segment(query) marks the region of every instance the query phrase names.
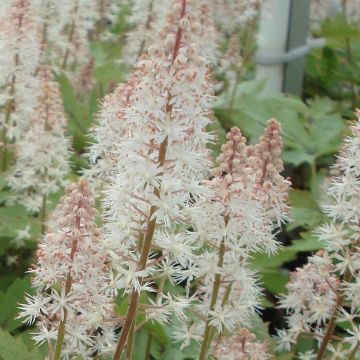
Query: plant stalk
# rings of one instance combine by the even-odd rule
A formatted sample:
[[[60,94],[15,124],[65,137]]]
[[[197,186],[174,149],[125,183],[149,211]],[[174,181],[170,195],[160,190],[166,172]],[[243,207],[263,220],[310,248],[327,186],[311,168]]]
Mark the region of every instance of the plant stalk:
[[[127,346],[126,344],[126,349],[125,360],[131,360],[132,356],[132,352],[134,336],[135,332],[135,321],[133,321],[128,337]]]
[[[135,317],[137,307],[139,298],[139,293],[133,288],[131,295],[130,301],[129,303],[127,316],[125,322],[121,331],[120,336],[114,356],[112,360],[119,360],[124,349],[129,332]],[[142,247],[140,259],[138,265],[138,271],[143,271],[146,267],[146,263],[150,252],[152,240],[155,231],[156,223],[157,218],[153,216],[157,209],[155,206],[151,206],[148,221],[147,229]],[[160,147],[158,161],[159,165],[163,166],[165,162],[166,153],[168,140],[167,141],[167,137],[163,142]],[[160,191],[156,188],[154,192],[155,196],[159,196]],[[142,283],[142,277],[138,280]]]
[[[47,196],[45,195],[43,195],[42,200],[41,217],[41,234],[44,235],[46,230],[46,210]]]
[[[135,320],[136,311],[139,299],[139,293],[133,288],[131,295],[126,319],[120,334],[119,340],[114,355],[113,360],[119,360],[124,349],[132,324]],[[157,218],[153,216],[157,209],[155,206],[151,206],[148,221],[147,227],[140,258],[138,265],[138,271],[142,271],[146,268],[146,264],[150,251],[153,237],[155,230]],[[157,161],[160,166],[164,166],[168,142],[167,136],[164,141],[161,143],[159,151],[158,161]],[[182,28],[179,26],[176,36],[172,60],[174,63],[179,51],[182,33]],[[186,9],[186,0],[182,0],[182,7],[181,18],[185,17]],[[171,114],[172,106],[170,103],[171,98],[170,97],[166,107],[167,113]],[[159,189],[155,187],[154,194],[159,197],[160,193]],[[140,284],[143,278],[139,278]]]
[[[161,278],[157,294],[156,298],[156,302],[157,304],[160,299],[162,294],[165,286],[166,281],[166,277],[161,277]],[[148,337],[145,354],[144,359],[144,360],[148,360],[150,357],[151,346],[153,338],[152,334],[149,334]]]
[[[150,355],[152,340],[152,334],[149,334],[146,347],[145,353],[144,360],[148,360],[150,359]]]
[[[204,336],[200,353],[199,360],[204,360],[206,359],[212,336],[212,327],[210,324],[210,313],[207,318]],[[211,298],[209,311],[213,311],[215,308],[217,300],[220,287],[221,279],[221,274],[215,274],[215,280],[213,286]],[[223,266],[225,251],[225,239],[223,239],[220,246],[219,253],[219,257],[217,266],[220,270]],[[227,220],[225,220],[225,221],[227,225]]]
[[[53,360],[60,360],[60,357],[63,343],[65,335],[65,328],[67,317],[67,311],[68,310],[64,309],[64,316],[59,325],[56,346],[54,355]],[[70,268],[67,275],[65,286],[65,296],[67,296],[71,290],[72,286],[71,268]],[[77,252],[78,239],[73,239],[72,244],[70,256],[70,260],[73,261],[76,250]],[[79,230],[80,228],[80,218],[78,215],[76,218],[76,225]]]
[[[338,309],[342,306],[345,299],[345,294],[344,294],[340,296],[339,296],[336,303],[332,316],[329,322],[328,327],[323,340],[317,356],[316,360],[320,360],[324,358],[323,357],[327,349],[327,347],[331,339],[336,326],[337,314]],[[349,269],[347,269],[344,276],[344,281],[348,283],[351,279],[352,275]]]
[[[359,349],[360,345],[359,341],[352,351],[349,357],[349,360],[354,360],[355,358],[355,356]]]

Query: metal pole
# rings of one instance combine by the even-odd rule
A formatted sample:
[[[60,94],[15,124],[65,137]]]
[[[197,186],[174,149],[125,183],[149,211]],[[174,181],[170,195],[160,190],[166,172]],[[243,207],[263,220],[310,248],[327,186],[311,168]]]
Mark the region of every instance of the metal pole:
[[[261,13],[258,46],[258,53],[262,56],[276,57],[285,53],[288,37],[288,29],[289,19],[291,0],[270,0],[268,5],[266,7],[262,6]],[[281,92],[283,88],[284,76],[284,64],[280,63],[269,65],[258,63],[256,73],[256,79],[266,79],[266,83],[263,94],[268,95]]]
[[[310,8],[311,0],[291,0],[290,13],[288,31],[288,35],[286,51],[290,52],[295,49],[306,46],[307,42],[309,24]],[[283,92],[293,94],[300,96],[302,95],[305,60],[305,53],[304,55],[285,64],[284,73]]]

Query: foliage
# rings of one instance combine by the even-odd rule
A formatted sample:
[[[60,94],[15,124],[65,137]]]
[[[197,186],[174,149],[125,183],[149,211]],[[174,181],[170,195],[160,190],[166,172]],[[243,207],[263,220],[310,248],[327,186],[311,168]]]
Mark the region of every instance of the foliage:
[[[358,104],[358,87],[360,83],[360,28],[355,24],[348,24],[342,16],[323,21],[315,35],[327,39],[325,48],[315,50],[307,57],[304,93],[304,100],[293,96],[277,95],[265,98],[261,94],[264,84],[254,80],[240,82],[235,88],[221,93],[214,107],[215,121],[211,129],[217,134],[220,143],[225,142],[225,134],[232,126],[238,126],[252,143],[262,134],[267,119],[276,118],[283,127],[285,174],[294,182],[289,199],[291,208],[289,216],[290,220],[284,232],[278,235],[283,244],[278,253],[270,258],[264,254],[254,254],[252,266],[259,270],[265,289],[263,305],[266,310],[275,308],[278,294],[283,293],[291,271],[305,263],[307,256],[323,248],[313,231],[326,220],[321,208],[321,187],[347,130],[348,120],[353,118],[352,111]],[[40,214],[34,215],[21,206],[7,202],[12,191],[6,186],[4,176],[0,178],[0,359],[5,360],[27,359],[32,360],[44,359],[47,350],[35,348],[29,338],[30,331],[16,318],[18,303],[22,301],[25,293],[31,293],[29,275],[24,275],[33,261],[37,240],[41,235],[41,223]],[[122,41],[96,41],[91,42],[90,51],[96,62],[93,72],[96,82],[95,88],[85,96],[79,96],[70,79],[65,74],[57,75],[69,121],[68,134],[72,140],[74,150],[70,180],[78,178],[82,169],[88,165],[83,155],[90,142],[88,132],[95,121],[101,99],[114,88],[115,84],[125,80],[128,73],[128,67],[118,61],[121,57]],[[151,337],[150,355],[157,360],[192,360],[197,344],[193,343],[182,352],[172,344],[169,327],[149,322],[136,333],[133,355],[134,360],[143,359],[145,350]],[[283,323],[284,314],[278,311],[267,324],[260,316],[254,319],[252,329],[259,339],[269,342],[271,350],[275,348],[275,341],[270,335],[274,335],[274,327]],[[112,30],[115,35],[122,37],[127,26],[123,11]],[[124,316],[128,302],[118,299],[117,313]],[[314,343],[304,340],[299,342],[298,349],[310,349]],[[275,359],[284,360],[293,358],[293,353],[279,354]],[[215,156],[219,153],[219,143],[211,146]],[[253,64],[249,64],[246,76],[251,76]],[[21,232],[27,229],[29,233],[21,238]],[[144,319],[139,318],[137,326]],[[60,198],[58,193],[53,200]],[[18,242],[24,241],[20,248]],[[184,290],[179,286],[179,292]]]

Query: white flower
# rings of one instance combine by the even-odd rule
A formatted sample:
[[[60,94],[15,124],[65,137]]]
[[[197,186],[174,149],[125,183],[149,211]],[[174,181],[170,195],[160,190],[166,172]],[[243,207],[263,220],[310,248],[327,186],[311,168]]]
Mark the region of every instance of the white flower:
[[[352,329],[347,329],[346,332],[351,335],[344,338],[344,341],[349,343],[350,344],[352,349],[360,343],[360,327],[354,324],[352,324]]]
[[[64,320],[65,312],[71,312],[74,310],[72,306],[72,302],[77,299],[77,294],[73,292],[69,292],[68,294],[65,293],[65,289],[61,289],[60,295],[57,291],[53,292],[52,296],[53,302],[51,305],[50,310],[52,314],[60,312],[61,321],[62,320]]]
[[[217,328],[217,329],[220,333],[224,331],[224,328],[229,329],[227,330],[232,330],[234,326],[236,323],[236,315],[234,311],[234,310],[227,306],[225,306],[217,305],[214,310],[210,310],[209,312],[210,318],[210,324],[215,327]]]
[[[185,322],[181,322],[181,324],[175,328],[176,329],[172,331],[172,336],[175,341],[181,343],[180,350],[184,349],[185,348],[190,345],[191,341],[200,342],[202,338],[200,334],[199,330],[203,331],[204,330],[198,328],[200,327],[194,323],[190,325]]]
[[[38,332],[32,333],[31,332],[32,337],[31,337],[37,344],[41,345],[46,342],[48,343],[52,340],[56,340],[57,338],[58,333],[57,330],[53,329],[50,329],[50,330],[44,325],[42,325]]]
[[[280,351],[284,350],[290,352],[291,350],[292,345],[296,344],[297,337],[295,333],[295,337],[293,333],[292,333],[285,330],[277,330],[277,344],[276,348],[279,352]]]
[[[48,310],[46,305],[52,300],[48,297],[41,294],[37,294],[33,296],[27,294],[25,300],[27,304],[19,305],[20,312],[18,318],[25,318],[26,323],[29,325],[33,324],[39,315],[43,314],[48,315]]]
[[[6,257],[6,263],[9,267],[10,266],[17,263],[18,261],[18,255],[13,255],[7,254]]]
[[[299,360],[315,360],[317,358],[317,354],[313,352],[315,351],[314,350],[310,350],[303,353],[298,353],[297,356]]]
[[[345,349],[344,346],[345,344],[341,342],[339,342],[335,344],[329,344],[328,349],[331,354],[331,360],[342,360],[346,358],[349,354],[349,350]]]

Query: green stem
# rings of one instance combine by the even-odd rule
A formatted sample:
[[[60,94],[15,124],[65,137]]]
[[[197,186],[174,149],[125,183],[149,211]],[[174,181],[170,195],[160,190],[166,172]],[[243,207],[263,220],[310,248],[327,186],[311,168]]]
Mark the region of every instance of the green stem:
[[[132,352],[134,336],[135,332],[135,321],[133,321],[128,337],[126,348],[125,360],[131,360],[132,356]]]
[[[320,360],[324,358],[323,357],[327,349],[327,347],[330,341],[336,326],[337,316],[338,309],[342,306],[345,299],[345,294],[342,294],[344,295],[339,296],[335,305],[332,316],[330,319],[327,330],[326,332],[317,356],[316,360]],[[346,273],[345,273],[343,281],[348,282],[351,280],[352,275],[349,269],[347,269]]]
[[[241,71],[238,72],[235,83],[231,93],[229,104],[228,115],[230,118],[233,112],[233,109],[236,95],[238,86],[240,82],[241,76]]]
[[[149,334],[147,341],[147,343],[145,353],[144,360],[148,360],[150,359],[150,355],[152,340],[153,339],[152,334]]]
[[[207,318],[203,340],[199,358],[199,360],[204,360],[206,359],[212,336],[212,327],[210,324],[210,313]],[[216,305],[218,295],[220,287],[221,279],[221,274],[216,274],[213,286],[210,304],[209,312],[214,310]],[[223,266],[225,251],[225,239],[223,239],[220,246],[219,253],[219,257],[217,266],[219,269]]]
[[[348,360],[354,360],[355,358],[355,356],[359,349],[360,345],[359,341],[352,351],[350,355]]]
[[[345,39],[346,51],[346,55],[349,65],[353,58],[351,41],[349,37],[346,37]],[[355,109],[356,107],[356,89],[355,85],[353,81],[350,81],[351,99],[352,104],[352,108]],[[347,11],[347,0],[343,0],[342,2],[343,12],[346,24],[348,24]]]
[[[224,308],[224,307],[227,303],[229,299],[232,288],[233,282],[232,282],[227,286],[221,305],[221,307]]]
[[[113,360],[119,360],[124,349],[130,329],[134,320],[138,303],[139,298],[139,294],[137,290],[133,288],[131,295],[130,301],[128,306],[128,310],[126,319],[122,329],[120,335],[116,350],[114,355]],[[157,209],[155,206],[151,206],[149,215],[148,219],[149,219],[145,236],[142,247],[140,259],[138,265],[138,271],[143,271],[146,267],[146,263],[150,252],[151,246],[152,241],[155,230],[157,218],[153,216]],[[163,142],[160,147],[158,160],[158,164],[163,167],[165,161],[168,139],[166,138]],[[160,190],[156,188],[154,192],[155,196],[159,196]],[[139,282],[142,283],[142,278],[139,278]]]
[[[64,309],[64,316],[62,320],[60,322],[58,330],[58,334],[56,344],[55,353],[53,359],[54,360],[60,360],[61,352],[64,339],[65,335],[65,327],[67,319],[67,311],[68,310]],[[67,276],[66,283],[65,296],[71,291],[72,283],[72,279],[69,271],[68,275]],[[77,246],[76,244],[75,247]]]
[[[353,81],[350,81],[351,99],[352,107],[353,109],[356,108],[356,89],[355,85]],[[352,49],[351,40],[348,38],[346,38],[346,45],[347,59],[349,63],[352,61]]]
[[[119,360],[124,349],[131,326],[135,318],[137,308],[139,299],[139,293],[133,288],[131,295],[127,314],[114,355],[113,360]],[[147,261],[150,251],[157,220],[153,215],[157,211],[157,207],[151,205],[148,221],[147,228],[140,257],[138,264],[138,271],[145,270]],[[161,143],[157,162],[161,168],[165,163],[168,141],[167,136],[164,141]],[[173,53],[172,58],[173,63],[176,59],[179,51],[182,34],[182,28],[179,26],[177,31]],[[185,18],[187,0],[182,0],[182,9],[180,19]],[[166,106],[166,112],[171,118],[172,109],[172,105],[170,104],[171,96],[169,96],[168,103]],[[160,189],[155,187],[154,195],[158,197],[160,196]],[[140,284],[143,278],[139,278]]]
[[[70,28],[68,39],[69,45],[73,42],[73,38],[75,34],[75,30],[76,26],[75,21],[72,21]],[[70,54],[70,52],[69,48],[68,48],[65,53],[62,65],[62,69],[65,70],[67,66],[68,58]],[[78,11],[78,4],[77,2],[74,8],[74,13],[77,13]]]
[[[157,304],[160,299],[162,294],[166,283],[166,277],[162,276],[160,282],[156,298],[156,302]],[[144,360],[148,360],[150,357],[151,346],[153,338],[152,334],[149,334],[148,336],[146,349],[145,352]]]
[[[3,141],[2,148],[2,170],[4,173],[7,169],[7,151],[8,139],[6,135],[6,128],[5,126],[2,132],[2,143]],[[6,109],[5,124],[7,125],[9,122],[14,106],[14,99],[10,99],[8,103]],[[15,87],[15,78],[13,78],[11,88],[11,95],[14,95]]]
[[[150,29],[152,21],[153,15],[153,10],[154,0],[151,0],[149,3],[148,16],[145,27],[145,32],[148,32]],[[137,60],[140,58],[144,50],[145,44],[146,46],[145,39],[143,39],[140,46],[137,56]]]
[[[317,175],[316,160],[313,160],[311,163],[311,193],[315,194],[316,193],[317,183]]]
[[[67,317],[67,311],[68,310],[64,309],[64,316],[59,325],[55,351],[54,355],[53,360],[60,360],[61,352],[64,339],[65,335],[65,328]],[[69,269],[66,280],[65,287],[65,296],[67,296],[71,290],[72,286],[72,284],[71,269]],[[76,251],[77,251],[78,239],[73,239],[71,249],[70,258],[71,262],[73,261]],[[76,218],[76,226],[80,231],[80,218],[78,215]]]
[[[46,195],[43,195],[42,201],[41,218],[41,234],[43,235],[45,234],[46,226],[45,221],[46,223],[46,207],[47,199]]]

